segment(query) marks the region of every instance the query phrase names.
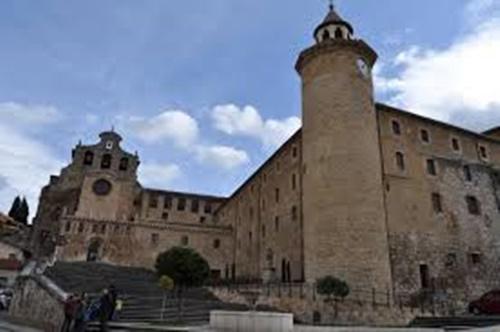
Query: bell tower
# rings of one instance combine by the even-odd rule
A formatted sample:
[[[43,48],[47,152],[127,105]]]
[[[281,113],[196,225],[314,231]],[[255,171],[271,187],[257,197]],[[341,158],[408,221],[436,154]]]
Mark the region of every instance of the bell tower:
[[[352,288],[366,288],[391,289],[391,279],[382,174],[381,156],[376,115],[371,71],[377,59],[375,51],[364,41],[354,38],[354,28],[341,17],[331,5],[325,19],[314,31],[315,44],[301,53],[295,67],[301,78],[302,92],[303,195],[305,279],[310,282],[329,274],[346,280]]]

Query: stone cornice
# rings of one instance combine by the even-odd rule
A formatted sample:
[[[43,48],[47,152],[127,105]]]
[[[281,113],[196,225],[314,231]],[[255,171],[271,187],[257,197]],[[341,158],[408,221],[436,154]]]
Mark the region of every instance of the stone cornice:
[[[351,49],[363,56],[368,62],[371,68],[374,65],[378,57],[377,53],[366,43],[362,40],[331,39],[331,40],[324,41],[309,48],[302,51],[296,63],[295,68],[299,74],[301,73],[303,68],[315,57],[322,54],[334,52],[340,50]]]
[[[192,231],[216,232],[223,233],[232,233],[233,229],[231,226],[207,225],[202,225],[189,223],[169,222],[156,223],[150,222],[122,222],[114,220],[102,220],[87,218],[81,218],[73,216],[65,216],[64,219],[74,221],[80,221],[90,223],[107,224],[128,226],[137,227],[151,228],[156,229],[180,229]]]

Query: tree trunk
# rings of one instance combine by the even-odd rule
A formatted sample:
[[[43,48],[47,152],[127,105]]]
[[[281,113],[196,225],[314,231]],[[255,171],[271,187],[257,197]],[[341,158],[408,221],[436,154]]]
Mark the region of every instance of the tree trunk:
[[[165,320],[164,319],[165,306],[166,306],[167,293],[168,292],[164,291],[162,304],[161,313],[161,321]]]

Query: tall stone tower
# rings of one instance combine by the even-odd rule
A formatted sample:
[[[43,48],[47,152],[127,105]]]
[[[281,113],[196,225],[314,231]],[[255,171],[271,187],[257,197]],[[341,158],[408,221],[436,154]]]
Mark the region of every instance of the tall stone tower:
[[[354,288],[369,288],[390,289],[391,281],[382,174],[381,155],[374,101],[371,70],[377,59],[376,53],[362,40],[354,39],[352,26],[337,14],[332,5],[325,19],[314,31],[315,45],[303,51],[297,61],[296,68],[302,80],[303,116],[302,142],[303,146],[303,195],[305,279],[309,281],[328,275],[333,275],[344,279]]]

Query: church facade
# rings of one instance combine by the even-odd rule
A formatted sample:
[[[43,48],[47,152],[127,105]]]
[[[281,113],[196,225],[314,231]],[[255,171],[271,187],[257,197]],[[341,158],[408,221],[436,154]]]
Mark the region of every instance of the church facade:
[[[302,127],[242,185],[229,197],[222,197],[146,189],[137,180],[138,156],[123,151],[120,146],[121,137],[113,132],[103,132],[97,145],[78,145],[73,151],[72,162],[42,190],[39,208],[34,223],[33,244],[38,255],[56,254],[57,259],[101,261],[124,265],[152,267],[157,254],[173,246],[193,247],[209,261],[214,278],[294,282],[312,282],[325,275],[334,275],[347,281],[352,288],[388,290],[393,294],[409,294],[432,288],[461,292],[471,297],[500,285],[497,276],[500,271],[500,128],[478,133],[375,102],[372,71],[378,55],[367,43],[354,37],[354,28],[331,8],[326,18],[314,31],[315,44],[300,53],[296,66],[302,85]]]

